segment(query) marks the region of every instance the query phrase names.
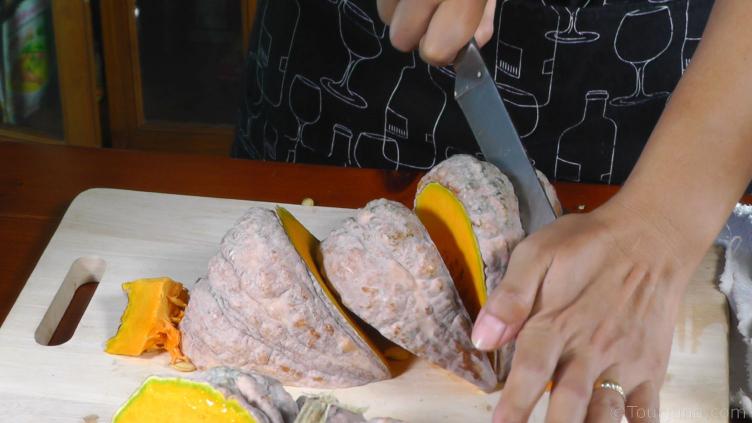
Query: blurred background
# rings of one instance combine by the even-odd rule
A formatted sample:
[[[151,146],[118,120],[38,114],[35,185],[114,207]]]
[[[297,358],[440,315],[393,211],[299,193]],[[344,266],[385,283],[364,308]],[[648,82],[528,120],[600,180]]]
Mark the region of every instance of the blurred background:
[[[256,7],[255,0],[24,0],[0,0],[0,137],[19,141],[228,155],[238,106],[244,54]]]

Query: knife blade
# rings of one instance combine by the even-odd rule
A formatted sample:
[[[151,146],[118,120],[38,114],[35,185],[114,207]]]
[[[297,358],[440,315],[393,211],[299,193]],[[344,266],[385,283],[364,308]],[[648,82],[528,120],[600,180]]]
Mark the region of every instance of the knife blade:
[[[494,81],[487,68],[474,39],[460,51],[454,64],[456,75],[454,96],[467,120],[486,161],[498,167],[511,181],[519,201],[521,222],[524,230],[530,234],[554,220],[555,214],[508,113]]]

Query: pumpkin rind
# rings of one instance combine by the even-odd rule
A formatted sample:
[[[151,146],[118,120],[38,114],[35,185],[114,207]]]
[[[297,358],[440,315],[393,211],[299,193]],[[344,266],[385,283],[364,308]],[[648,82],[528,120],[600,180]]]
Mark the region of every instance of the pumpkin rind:
[[[382,199],[371,201],[352,218],[346,220],[342,226],[334,230],[321,244],[321,251],[324,273],[339,295],[344,305],[390,340],[417,355],[460,376],[487,392],[496,386],[496,378],[486,355],[475,349],[470,340],[471,320],[461,301],[439,252],[415,214],[399,203]]]
[[[277,380],[264,376],[223,367],[218,367],[196,374],[190,379],[152,376],[148,378],[118,411],[114,418],[114,423],[167,423],[171,422],[190,423],[208,422],[217,423],[292,423],[298,413],[298,405]]]
[[[183,349],[197,367],[203,369],[219,366],[227,366],[260,373],[278,379],[287,385],[311,387],[344,387],[361,385],[390,377],[389,370],[381,357],[337,305],[325,285],[319,281],[296,249],[277,213],[263,208],[251,208],[225,235],[220,245],[219,253],[210,260],[208,275],[197,282],[191,293],[191,300],[180,326],[183,336]]]

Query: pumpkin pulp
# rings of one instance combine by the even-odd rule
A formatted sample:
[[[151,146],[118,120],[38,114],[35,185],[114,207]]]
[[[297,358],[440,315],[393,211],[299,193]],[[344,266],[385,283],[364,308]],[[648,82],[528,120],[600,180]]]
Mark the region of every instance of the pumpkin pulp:
[[[163,349],[169,351],[171,358],[171,363],[187,360],[180,350],[181,333],[176,326],[183,316],[185,306],[188,301],[188,292],[182,284],[166,277],[142,279],[124,283],[122,287],[128,297],[128,304],[121,318],[121,324],[115,336],[107,341],[105,351],[111,354],[138,356],[144,352]]]
[[[208,383],[176,378],[163,378],[151,376],[142,385],[117,412],[113,419],[113,423],[168,423],[172,422],[189,423],[209,422],[226,423],[259,423],[252,415],[234,399],[225,397],[222,393],[214,388]]]
[[[414,208],[415,212],[427,230],[448,269],[460,296],[470,316],[474,321],[487,298],[484,268],[479,246],[472,224],[464,206],[452,191],[438,183],[434,182],[428,184],[416,195]]]

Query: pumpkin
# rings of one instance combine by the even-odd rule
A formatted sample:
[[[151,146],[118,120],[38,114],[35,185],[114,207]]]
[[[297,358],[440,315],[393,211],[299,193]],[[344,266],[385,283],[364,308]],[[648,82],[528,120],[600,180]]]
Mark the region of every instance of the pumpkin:
[[[464,206],[453,192],[437,182],[432,182],[427,184],[415,198],[415,211],[421,221],[427,229],[432,239],[438,248],[467,310],[474,319],[487,298],[485,282],[484,265],[477,239],[474,231],[472,222]]]
[[[491,292],[500,282],[505,272],[513,249],[525,236],[520,220],[518,201],[510,180],[493,165],[469,155],[455,155],[437,165],[423,177],[419,183],[413,208],[437,246],[468,312],[474,321]],[[514,346],[510,342],[492,356],[499,379],[504,380],[510,368]],[[562,210],[554,189],[543,174],[538,171],[537,175],[556,214],[561,216]]]
[[[226,423],[293,423],[299,411],[298,405],[277,380],[257,374],[224,367],[218,367],[196,374],[190,379],[152,376],[148,378],[117,412],[114,418],[115,423],[209,422]]]
[[[511,183],[495,166],[468,155],[455,155],[436,166],[420,180],[413,208],[439,249],[471,318],[475,319],[480,309],[485,303],[487,296],[500,281],[505,271],[512,249],[524,236],[519,216],[518,202]]]
[[[207,275],[199,280],[191,291],[191,300],[180,326],[183,350],[200,370],[224,365],[275,377],[286,385],[327,388],[356,386],[389,378],[390,372],[385,359],[371,340],[342,305],[319,271],[314,259],[320,242],[284,208],[273,210],[255,207],[248,210],[223,237],[217,254],[210,259]]]
[[[496,385],[496,376],[486,355],[473,347],[470,337],[472,323],[439,252],[416,215],[401,203],[381,199],[372,201],[332,232],[321,244],[322,268],[326,276],[341,298],[344,305],[394,343],[418,356],[452,372],[486,391],[492,391]]]
[[[207,422],[226,423],[261,423],[235,399],[226,397],[209,383],[185,379],[151,376],[142,385],[117,412],[113,419],[113,423],[158,423],[165,422],[198,423]]]
[[[360,325],[350,311],[343,306],[341,300],[329,282],[322,274],[319,268],[319,264],[321,260],[320,248],[320,241],[315,237],[287,210],[281,207],[277,207],[276,210],[277,215],[283,227],[293,246],[312,274],[324,293],[335,306],[346,321],[365,342],[382,362],[386,365],[386,360],[378,347],[373,340]]]
[[[183,363],[176,368],[183,370],[193,370],[184,366],[189,362],[180,350],[181,335],[177,327],[184,314],[184,310],[189,297],[188,292],[182,284],[166,277],[141,279],[124,283],[122,287],[128,297],[128,304],[121,318],[121,323],[116,335],[107,341],[105,351],[111,354],[131,356],[138,356],[147,351],[167,350],[171,358],[171,364]]]

